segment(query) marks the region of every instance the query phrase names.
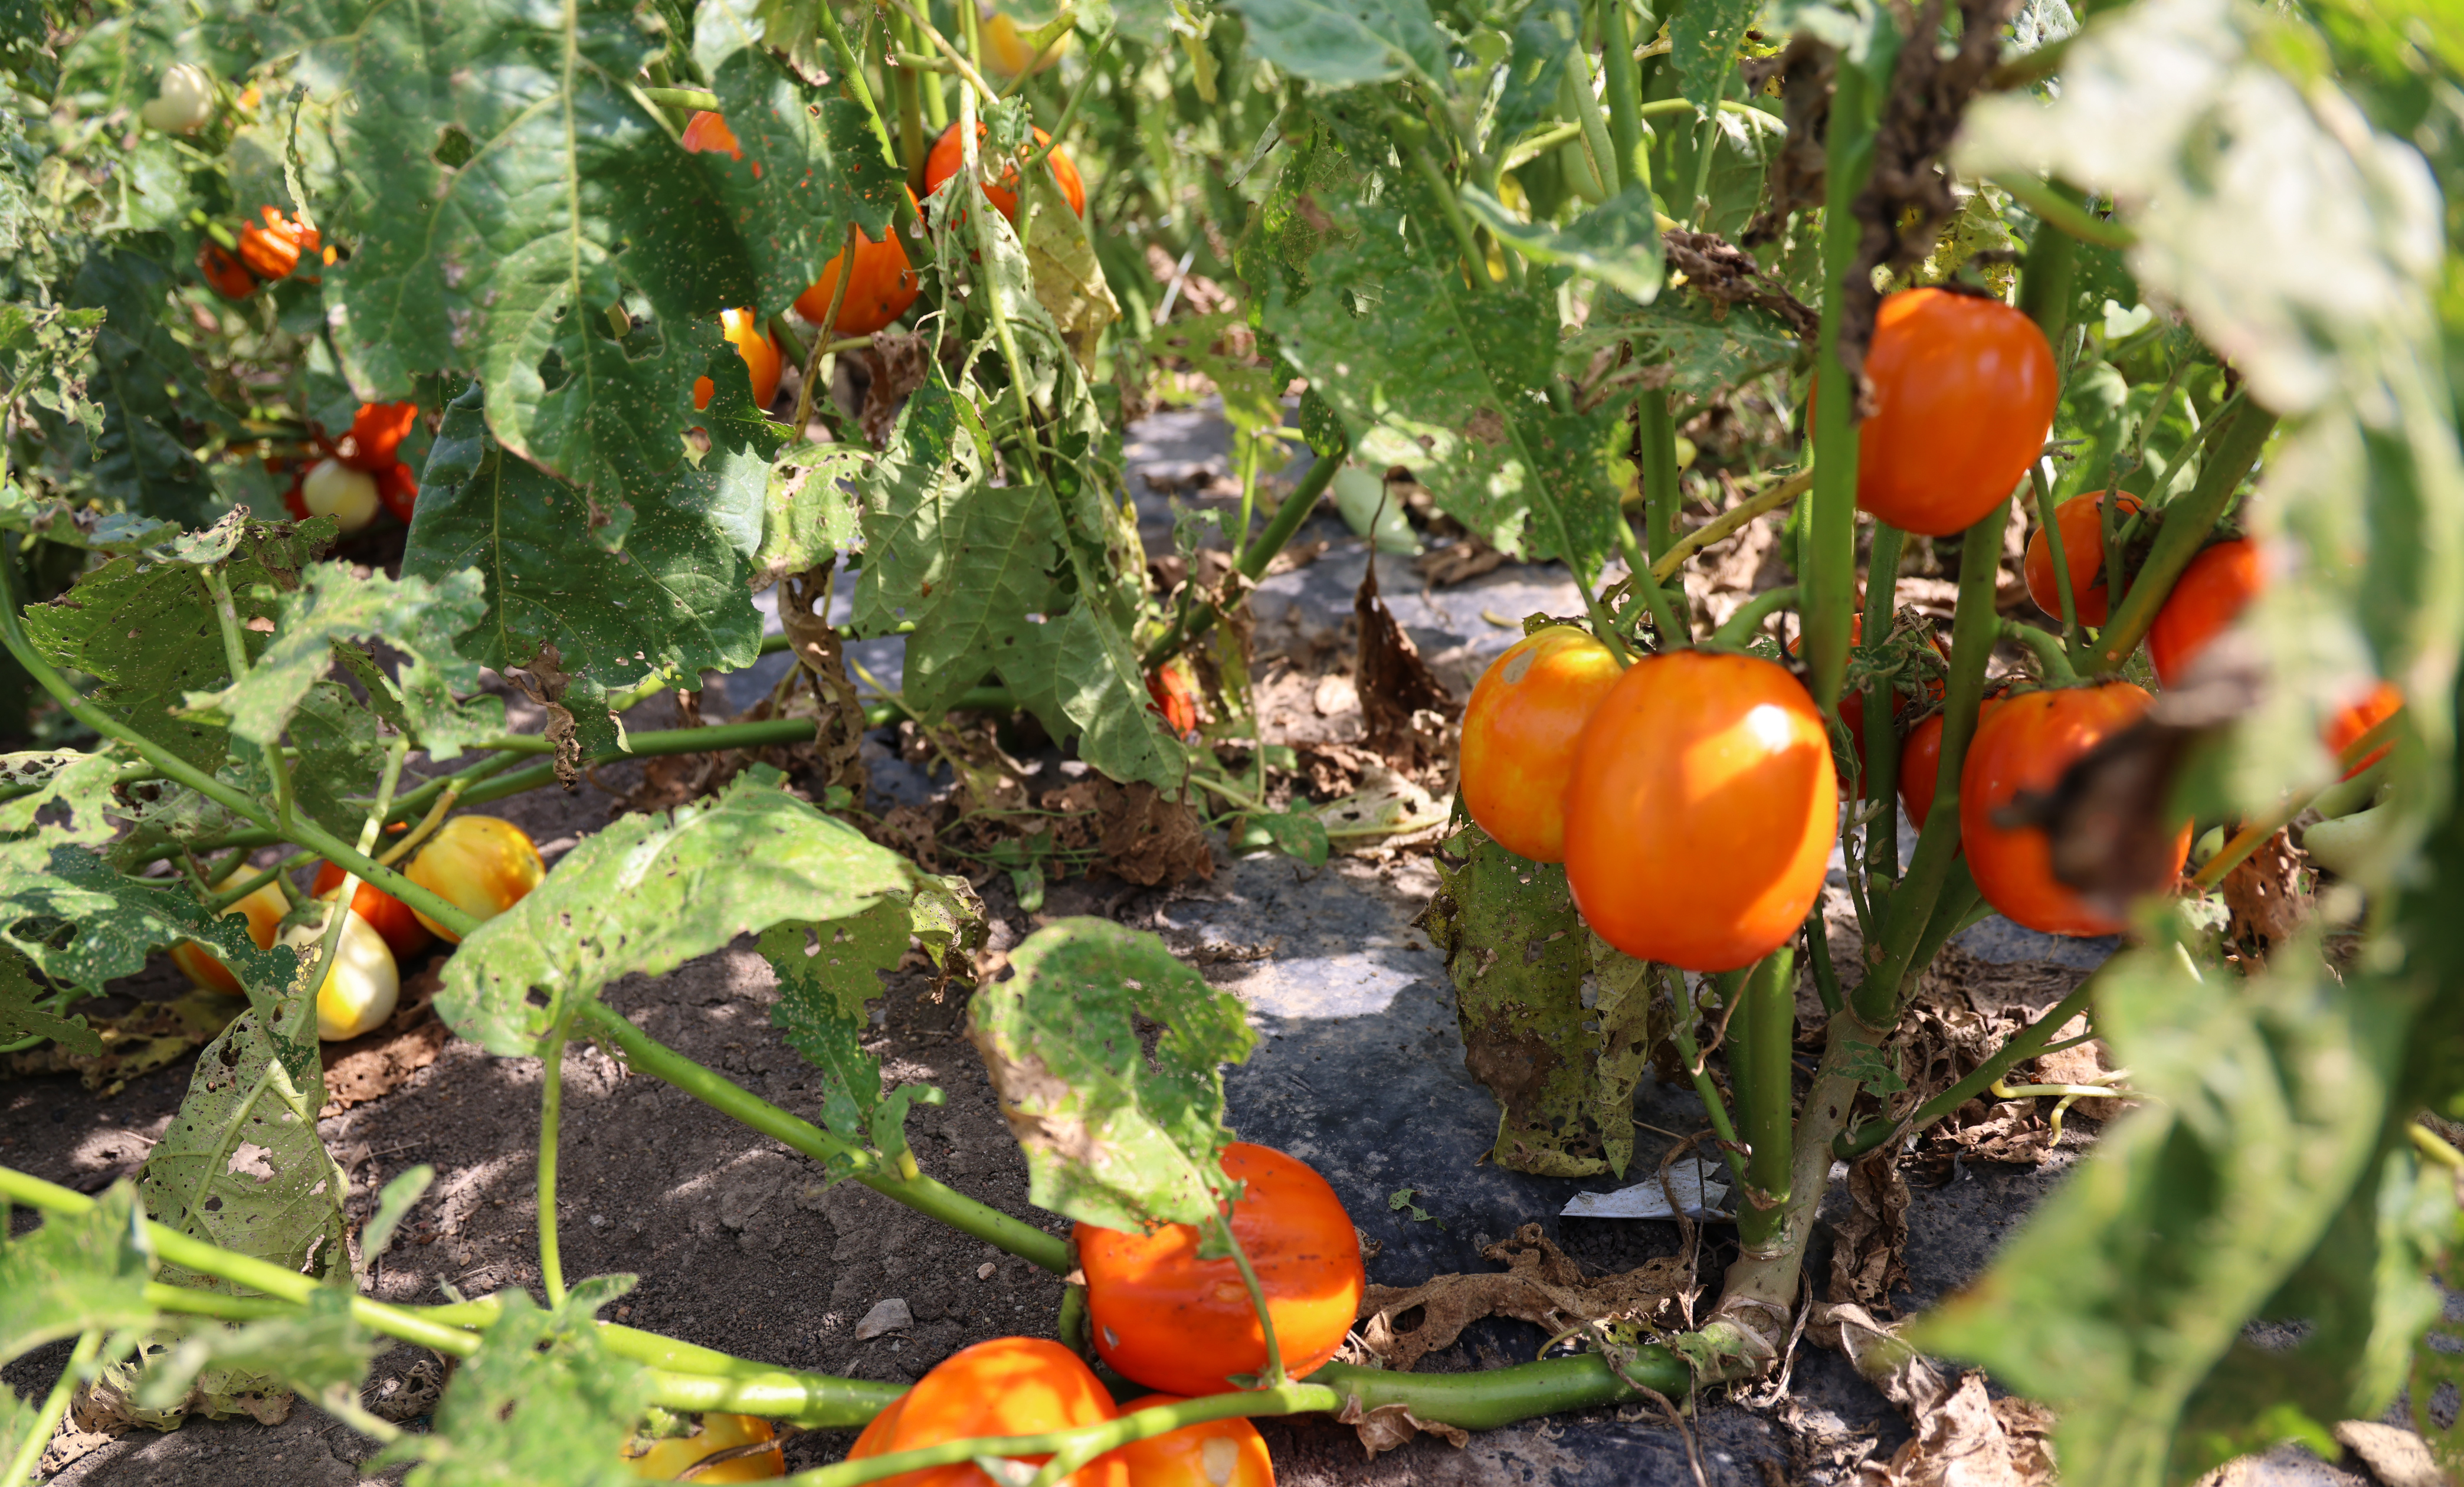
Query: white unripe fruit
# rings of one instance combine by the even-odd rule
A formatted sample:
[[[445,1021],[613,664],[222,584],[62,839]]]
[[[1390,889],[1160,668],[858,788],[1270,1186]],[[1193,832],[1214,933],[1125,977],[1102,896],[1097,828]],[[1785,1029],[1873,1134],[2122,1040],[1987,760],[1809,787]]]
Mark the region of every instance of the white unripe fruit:
[[[302,480],[301,500],[312,516],[334,515],[339,521],[342,534],[360,531],[373,521],[381,505],[378,486],[374,477],[328,457],[312,468]]]

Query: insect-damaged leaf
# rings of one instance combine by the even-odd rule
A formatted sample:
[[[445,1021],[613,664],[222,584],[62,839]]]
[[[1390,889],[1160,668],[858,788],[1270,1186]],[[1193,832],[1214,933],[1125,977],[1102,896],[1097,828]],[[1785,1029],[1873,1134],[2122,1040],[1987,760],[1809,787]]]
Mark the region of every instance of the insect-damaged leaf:
[[[663,974],[684,962],[781,922],[852,919],[884,898],[905,899],[911,879],[904,860],[775,786],[776,771],[755,770],[706,804],[620,819],[566,854],[530,895],[473,932],[448,963],[436,1005],[456,1032],[503,1056],[535,1054],[561,1013],[597,995],[601,987],[628,973]]]
[[[191,939],[205,943],[258,999],[279,995],[298,974],[296,952],[281,943],[261,951],[250,937],[245,918],[234,911],[214,917],[182,879],[149,883],[114,871],[103,859],[79,846],[55,846],[39,866],[13,855],[0,856],[0,935],[55,980],[93,987],[142,969],[149,950]],[[45,839],[36,835],[12,846],[38,849]]]
[[[979,989],[970,1006],[970,1031],[1029,1164],[1032,1203],[1082,1221],[1123,1231],[1157,1222],[1200,1223],[1216,1212],[1211,1190],[1222,1183],[1217,1156],[1233,1136],[1223,1125],[1221,1064],[1244,1060],[1256,1039],[1236,995],[1210,987],[1152,935],[1094,918],[1062,919],[1036,932],[1011,955],[1013,979]],[[1159,1024],[1163,1030],[1151,1058],[1141,1044],[1139,1023]]]

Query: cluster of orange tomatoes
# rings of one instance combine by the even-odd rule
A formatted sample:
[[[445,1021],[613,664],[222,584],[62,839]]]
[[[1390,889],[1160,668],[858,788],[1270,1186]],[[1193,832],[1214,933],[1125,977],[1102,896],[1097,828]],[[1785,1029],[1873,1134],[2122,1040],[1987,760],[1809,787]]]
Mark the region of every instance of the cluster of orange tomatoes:
[[[1569,625],[1539,630],[1503,654],[1479,680],[1463,718],[1459,772],[1464,809],[1501,846],[1534,861],[1564,863],[1577,907],[1603,940],[1633,956],[1707,973],[1749,965],[1791,939],[1819,895],[1837,828],[1838,791],[1824,721],[1803,685],[1781,664],[1705,649],[1663,652],[1624,668],[1597,638]],[[1884,300],[1867,362],[1877,408],[1860,428],[1859,507],[1907,531],[1947,537],[1991,513],[2039,456],[2058,393],[2051,349],[2031,319],[1995,300],[1921,288]],[[2153,698],[2129,681],[2110,681],[2002,695],[1985,701],[1957,788],[1963,850],[1983,898],[2013,921],[2052,934],[2106,935],[2123,926],[2054,877],[2044,830],[1998,823],[2019,794],[2049,792],[2075,762],[2145,713]],[[2180,578],[2147,636],[2158,678],[2171,686],[2258,591],[2263,574],[2254,544],[2240,538],[2208,546]],[[2098,494],[2065,502],[2057,511],[2079,619],[2098,625],[2107,617]],[[1939,712],[1919,722],[1903,744],[1898,791],[1919,828],[1935,801],[1943,724]],[[2383,682],[2332,721],[2324,742],[2339,751],[2397,710],[2401,694]],[[2040,532],[2025,559],[2030,589],[2039,607],[2058,612],[2052,565]],[[1843,697],[1840,715],[1862,753],[1861,697]],[[2186,824],[2174,845],[2174,870],[2187,860],[2191,833]]]
[[[237,301],[253,296],[264,283],[292,277],[305,255],[330,266],[338,259],[335,249],[322,246],[318,229],[268,204],[260,209],[261,223],[243,220],[235,235],[236,253],[209,237],[200,245],[196,262],[204,280],[225,298]]]
[[[844,249],[824,265],[815,282],[793,301],[803,319],[843,337],[868,336],[893,323],[918,298],[922,281],[892,229],[877,243],[858,228],[851,253]],[[757,406],[765,407],[774,399],[781,371],[781,356],[751,307],[722,311],[721,332],[746,364]],[[742,162],[741,145],[721,114],[703,110],[693,115],[681,136],[686,151],[722,153]],[[962,165],[963,142],[954,123],[934,143],[925,165],[927,194],[936,191]],[[1055,175],[1074,212],[1084,215],[1085,192],[1081,176],[1066,153],[1056,148],[1049,153]],[[1012,185],[987,184],[982,192],[997,210],[1015,220],[1017,166],[1013,162],[1001,179]],[[715,390],[711,378],[695,380],[694,410],[706,410]],[[1045,131],[1036,128],[1033,139],[1039,148],[1049,143]],[[839,307],[834,320],[830,308],[835,300]],[[911,190],[910,208],[917,206]]]
[[[407,526],[413,514],[418,494],[417,478],[407,462],[397,457],[398,449],[417,419],[417,404],[407,402],[359,405],[350,430],[339,439],[327,440],[319,430],[311,439],[311,455],[300,458],[271,457],[265,463],[270,474],[294,473],[282,499],[287,512],[296,520],[335,516],[344,536],[367,528],[382,508]]]
[[[333,964],[317,990],[319,1037],[332,1042],[361,1036],[390,1017],[399,996],[399,959],[424,948],[431,937],[458,944],[458,937],[381,889],[362,880],[348,908]],[[404,876],[484,921],[505,911],[538,885],[546,871],[534,843],[518,827],[500,818],[467,814],[449,819],[427,839]],[[258,948],[271,948],[278,936],[306,958],[314,958],[322,931],[321,915],[282,929],[292,904],[282,882],[275,879],[237,900],[224,913],[243,917]],[[241,992],[241,983],[205,945],[186,941],[171,949],[172,961],[197,987],[229,995]],[[311,897],[330,902],[347,875],[336,864],[323,862],[314,880]],[[218,887],[228,890],[254,875],[242,865]]]
[[[1196,1227],[1167,1224],[1150,1234],[1080,1224],[1074,1230],[1094,1348],[1107,1366],[1153,1393],[1117,1405],[1087,1363],[1059,1343],[1021,1337],[992,1339],[951,1355],[869,1424],[848,1454],[863,1459],[962,1439],[1046,1433],[1096,1424],[1145,1409],[1240,1388],[1239,1377],[1261,1374],[1267,1363],[1264,1329],[1239,1267],[1231,1257],[1201,1258]],[[1302,1377],[1332,1358],[1353,1321],[1365,1279],[1355,1232],[1338,1197],[1319,1173],[1284,1152],[1235,1142],[1222,1152],[1222,1172],[1243,1190],[1227,1219],[1260,1284],[1287,1374]],[[1245,1418],[1196,1424],[1127,1445],[1095,1459],[1069,1478],[1083,1487],[1271,1487],[1273,1473],[1264,1442]],[[636,1445],[627,1455],[638,1476],[671,1476],[715,1454],[771,1437],[765,1421],[714,1414],[693,1437]],[[697,1480],[758,1480],[780,1476],[784,1466],[776,1450],[717,1462],[696,1474]],[[957,1464],[886,1478],[908,1487],[990,1487],[979,1467]]]

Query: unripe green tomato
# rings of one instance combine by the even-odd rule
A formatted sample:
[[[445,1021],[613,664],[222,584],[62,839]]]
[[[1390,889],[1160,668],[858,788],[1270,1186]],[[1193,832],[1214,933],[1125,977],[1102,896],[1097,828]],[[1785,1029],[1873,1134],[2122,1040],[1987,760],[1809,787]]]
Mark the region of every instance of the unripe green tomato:
[[[332,965],[317,992],[319,1034],[324,1041],[341,1041],[358,1037],[375,1029],[392,1014],[397,1003],[400,984],[398,966],[380,934],[356,913],[347,913]],[[322,925],[302,924],[286,933],[284,939],[302,958],[303,965],[312,966],[321,943]]]
[[[445,823],[416,857],[405,876],[484,921],[509,908],[538,886],[546,870],[529,836],[508,820],[483,815],[459,815]],[[459,937],[414,908],[421,924],[450,943],[459,943]]]
[[[301,500],[312,516],[335,516],[343,534],[355,533],[368,526],[381,507],[380,492],[374,477],[344,465],[339,459],[327,458],[314,466],[302,480]]]
[[[182,61],[165,70],[156,97],[141,107],[139,116],[147,126],[165,133],[193,133],[210,120],[213,111],[214,90],[211,78],[199,65]]]

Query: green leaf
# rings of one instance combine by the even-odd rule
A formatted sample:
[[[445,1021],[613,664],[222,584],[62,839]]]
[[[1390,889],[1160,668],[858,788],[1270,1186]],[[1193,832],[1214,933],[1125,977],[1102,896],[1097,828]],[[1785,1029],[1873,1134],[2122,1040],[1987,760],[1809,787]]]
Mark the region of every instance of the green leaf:
[[[1581,10],[1573,0],[1531,0],[1516,18],[1511,32],[1512,49],[1495,110],[1494,138],[1503,145],[1510,145],[1542,122],[1554,122],[1560,86],[1571,56],[1584,35]]]
[[[433,1433],[404,1435],[380,1458],[378,1466],[417,1459],[407,1487],[626,1487],[637,1479],[623,1459],[623,1449],[649,1402],[646,1370],[604,1348],[592,1314],[630,1288],[630,1277],[599,1277],[575,1286],[564,1309],[542,1312],[526,1292],[512,1288],[499,1293],[500,1318],[484,1333],[481,1350],[459,1364],[436,1411]]]
[[[1659,293],[1662,280],[1661,252],[1651,190],[1642,185],[1628,186],[1603,205],[1584,213],[1562,230],[1519,219],[1507,207],[1475,186],[1464,186],[1459,193],[1465,210],[1505,242],[1535,263],[1563,266],[1600,281],[1637,302],[1648,302]]]
[[[81,427],[89,438],[100,436],[103,425],[103,411],[86,396],[85,379],[77,372],[90,353],[106,312],[99,308],[79,309],[13,303],[0,305],[0,384],[11,399],[23,398],[65,422]]]
[[[1331,844],[1324,822],[1314,814],[1304,812],[1273,812],[1255,818],[1278,850],[1309,866],[1322,866],[1329,858]]]
[[[243,678],[224,690],[187,693],[188,709],[225,717],[233,735],[263,745],[280,738],[295,709],[332,667],[336,640],[381,640],[466,691],[477,691],[478,668],[455,654],[454,639],[478,624],[486,610],[481,574],[474,568],[449,573],[434,582],[414,575],[396,581],[379,570],[363,575],[347,564],[332,563],[310,566],[301,585],[279,598],[275,636]]]
[[[355,1391],[379,1350],[376,1340],[351,1317],[351,1294],[330,1286],[312,1293],[302,1312],[231,1328],[208,1322],[192,1327],[175,1348],[149,1361],[135,1398],[142,1408],[164,1409],[179,1408],[194,1388],[210,1397],[237,1392],[234,1384],[256,1387],[259,1380],[275,1381],[312,1396],[335,1386]]]
[[[871,1030],[867,1005],[884,992],[878,973],[895,968],[908,946],[913,922],[908,903],[886,898],[853,917],[825,923],[779,923],[762,934],[759,947],[777,976],[781,996],[770,1016],[791,1047],[823,1075],[823,1124],[859,1148],[871,1144],[870,1121],[882,1098],[879,1061],[864,1052],[860,1041]]]
[[[1256,1039],[1236,995],[1210,987],[1153,936],[1101,919],[1065,919],[1041,928],[1011,955],[1012,979],[979,989],[970,1005],[971,1033],[1030,1165],[1030,1201],[1042,1208],[1102,1227],[1128,1230],[1161,1222],[1203,1223],[1215,1213],[1213,1190],[1222,1185],[1218,1154],[1233,1136],[1223,1125],[1221,1064],[1244,1060]],[[1163,1026],[1151,1057],[1140,1043],[1140,1022]]]
[[[253,621],[273,621],[278,592],[294,589],[318,540],[315,527],[244,522],[235,513],[208,530],[141,555],[118,556],[90,572],[56,601],[26,608],[24,624],[34,648],[58,667],[89,673],[100,683],[88,700],[209,774],[220,767],[229,743],[223,728],[170,715],[188,694],[221,690],[231,682],[222,633],[197,567],[219,564],[253,656],[264,649],[264,636],[244,628]]]
[[[872,452],[852,445],[803,443],[782,451],[771,465],[760,547],[753,559],[758,572],[771,577],[804,572],[822,564],[858,539],[859,507],[854,491]]]
[[[349,1276],[342,1208],[348,1181],[326,1150],[316,1127],[325,1090],[312,1009],[301,1000],[297,1032],[273,1031],[262,1006],[240,1014],[199,1054],[189,1090],[160,1142],[146,1157],[141,1179],[145,1208],[160,1223],[225,1248],[321,1277]],[[245,1294],[235,1283],[167,1267],[165,1281]]]
[[[384,750],[377,734],[378,714],[358,702],[345,688],[331,679],[317,682],[300,698],[288,724],[289,739],[301,752],[291,769],[295,808],[341,839],[354,842],[367,812],[365,804],[354,804],[351,797],[371,795],[382,766]]]
[[[217,504],[211,480],[189,450],[204,441],[190,421],[206,415],[224,421],[228,433],[239,432],[203,383],[196,359],[171,335],[163,307],[172,288],[171,275],[160,264],[131,250],[98,248],[81,267],[70,291],[71,304],[104,311],[107,317],[97,339],[88,393],[103,411],[102,432],[90,441],[85,474],[99,492],[147,517],[201,526],[212,520]]]
[[[1236,309],[1170,322],[1154,330],[1151,344],[1178,356],[1214,384],[1222,401],[1223,416],[1239,434],[1252,437],[1281,426],[1283,415],[1281,397],[1283,385],[1269,366],[1259,366],[1217,352],[1216,347],[1233,326],[1247,327],[1246,313]]]
[[[73,1053],[99,1056],[104,1050],[99,1034],[90,1028],[82,1015],[64,1018],[36,1005],[45,992],[32,981],[25,959],[11,949],[0,947],[0,1043],[11,1043],[30,1036],[49,1038]]]
[[[2204,983],[2168,945],[2128,952],[2107,966],[2098,1000],[2098,1029],[2152,1101],[2109,1129],[2096,1151],[2031,1218],[1982,1281],[1926,1317],[1912,1339],[1918,1347],[1983,1364],[2016,1390],[2054,1405],[2062,1421],[2058,1446],[2066,1476],[2130,1487],[2194,1476],[2224,1444],[2215,1438],[2175,1438],[2185,1408],[2239,1339],[2243,1324],[2317,1253],[2345,1197],[2373,1166],[2390,1093],[2384,1073],[2401,1064],[2410,995],[2364,978],[2341,986],[2298,946],[2273,956],[2266,974]]]
[[[1030,215],[1023,246],[1036,301],[1045,309],[1083,370],[1091,371],[1105,329],[1122,316],[1121,308],[1110,288],[1087,225],[1059,189],[1048,160],[1030,172],[1025,196]]]
[[[212,918],[182,878],[145,882],[114,871],[103,858],[77,845],[53,845],[39,869],[30,869],[25,858],[48,840],[39,835],[9,846],[11,855],[0,860],[0,933],[55,981],[92,988],[143,969],[149,950],[192,938],[212,947],[214,954],[256,995],[280,995],[297,975],[296,952],[283,944],[260,951],[249,936],[245,918],[233,912]]]
[[[1330,87],[1344,87],[1414,75],[1441,89],[1448,78],[1445,41],[1423,0],[1365,0],[1340,5],[1319,0],[1230,0],[1230,7],[1246,21],[1248,45],[1259,56],[1299,78]]]
[[[809,87],[761,45],[758,0],[716,0],[700,5],[694,14],[693,56],[715,92],[745,159],[707,152],[695,157],[753,266],[756,303],[765,322],[816,280],[820,267],[842,250],[850,220],[877,243],[888,235],[906,174],[886,157],[864,110],[838,89]]]
[[[1589,390],[1594,398],[1623,377],[1639,387],[1658,386],[1702,397],[1736,388],[1761,375],[1790,366],[1800,344],[1788,326],[1774,315],[1749,305],[1722,306],[1683,287],[1642,306],[1620,300],[1599,308],[1585,329],[1569,339],[1569,348],[1584,357],[1625,341],[1634,350],[1629,366]]]
[[[482,392],[475,385],[449,409],[427,468],[404,566],[405,576],[435,580],[474,566],[485,575],[487,607],[480,623],[457,643],[464,657],[499,670],[525,665],[544,644],[557,647],[565,672],[610,690],[632,686],[655,669],[682,673],[743,668],[758,656],[761,623],[743,582],[744,561],[759,547],[768,477],[768,455],[714,448],[697,468],[686,465],[663,499],[643,500],[623,552],[606,552],[590,540],[591,505],[585,494],[508,455],[488,436],[481,415]]]
[[[1150,709],[1134,654],[1129,650],[1122,631],[1082,601],[1061,616],[1023,627],[1001,663],[1001,675],[1021,705],[1034,712],[1054,739],[1077,738],[1079,757],[1114,779],[1126,783],[1143,781],[1169,791],[1179,790],[1186,762]]]
[[[1624,425],[1609,411],[1556,413],[1545,399],[1560,356],[1554,292],[1543,285],[1472,292],[1463,281],[1460,257],[1441,231],[1436,204],[1417,178],[1394,177],[1375,199],[1322,204],[1346,235],[1327,242],[1308,263],[1314,287],[1300,297],[1273,285],[1265,314],[1286,356],[1337,410],[1352,434],[1355,458],[1370,468],[1407,465],[1447,512],[1507,553],[1534,560],[1564,558],[1581,574],[1593,573],[1615,545],[1616,497],[1608,474]]]
[[[436,1003],[456,1032],[501,1055],[534,1055],[560,1017],[624,974],[662,975],[684,962],[781,922],[850,919],[884,898],[904,897],[910,879],[903,860],[771,784],[747,775],[711,802],[673,812],[622,817],[565,855],[531,894],[474,931],[448,963]]]
[[[433,1183],[436,1173],[433,1165],[422,1164],[406,1170],[387,1182],[380,1193],[377,1209],[361,1232],[362,1262],[370,1263],[386,1251],[399,1225]]]
[[[1670,23],[1670,59],[1678,78],[1680,93],[1695,105],[1699,117],[1716,108],[1725,83],[1733,72],[1737,46],[1759,9],[1759,0],[1694,0],[1680,8]]]
[[[133,1187],[121,1181],[100,1196],[93,1209],[80,1216],[52,1215],[31,1232],[0,1242],[0,1361],[12,1360],[42,1344],[76,1335],[90,1327],[129,1328],[150,1323],[155,1313],[143,1295],[153,1265]]]

